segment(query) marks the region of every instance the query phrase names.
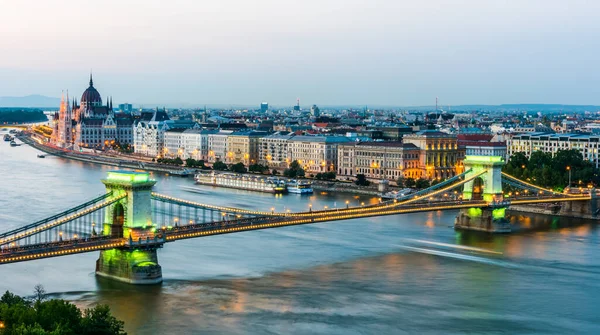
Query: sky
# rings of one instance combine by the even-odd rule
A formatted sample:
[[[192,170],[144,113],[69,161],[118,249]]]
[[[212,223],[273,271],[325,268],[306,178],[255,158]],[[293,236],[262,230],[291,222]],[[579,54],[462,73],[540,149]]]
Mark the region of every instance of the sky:
[[[263,100],[275,105],[292,106],[299,97],[302,105],[385,105],[404,106],[433,105],[437,96],[441,105],[524,103],[600,104],[600,0],[566,0],[230,0],[209,1],[187,0],[18,0],[0,0],[0,96],[20,96],[32,94],[59,96],[64,88],[79,97],[87,86],[90,70],[94,73],[95,86],[103,96],[112,95],[115,102],[130,102],[136,104],[259,105]]]

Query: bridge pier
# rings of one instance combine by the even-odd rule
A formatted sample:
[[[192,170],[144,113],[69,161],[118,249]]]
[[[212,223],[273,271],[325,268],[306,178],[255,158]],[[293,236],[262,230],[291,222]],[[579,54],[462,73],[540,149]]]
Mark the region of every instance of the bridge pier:
[[[149,178],[149,173],[123,171],[110,171],[106,179],[102,180],[106,187],[107,191],[117,195],[124,194],[128,195],[123,200],[108,208],[102,234],[111,238],[129,240],[130,245],[101,251],[100,256],[96,263],[96,275],[132,284],[156,284],[162,282],[162,270],[159,264],[156,249],[162,245],[161,243],[135,247],[130,244],[141,239],[155,240],[156,225],[152,220],[151,192],[156,181]]]
[[[490,207],[486,207],[484,208],[475,208],[461,209],[455,220],[454,228],[458,230],[466,230],[479,231],[491,233],[511,233],[511,225],[505,217],[505,207],[496,208]]]
[[[162,267],[158,264],[157,249],[137,250],[109,249],[101,251],[99,259],[96,262],[96,275],[131,284],[157,284],[162,282]]]

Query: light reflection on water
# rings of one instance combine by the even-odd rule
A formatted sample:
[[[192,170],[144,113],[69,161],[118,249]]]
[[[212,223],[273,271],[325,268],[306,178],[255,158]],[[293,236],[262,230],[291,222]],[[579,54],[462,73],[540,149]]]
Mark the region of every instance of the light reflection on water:
[[[100,302],[108,303],[118,317],[126,321],[127,329],[134,334],[191,334],[198,333],[229,334],[337,334],[460,333],[468,331],[482,333],[498,330],[509,333],[590,333],[600,331],[596,310],[600,307],[598,232],[594,223],[569,219],[517,214],[511,217],[513,223],[530,231],[498,236],[451,230],[454,212],[430,212],[291,227],[182,241],[167,245],[158,253],[165,279],[163,285],[146,287],[132,286],[96,278],[93,273],[97,253],[86,254],[0,266],[0,289],[28,295],[35,284],[41,283],[55,296],[69,299],[83,307]],[[35,150],[24,146],[13,148],[0,142],[0,222],[2,230],[21,225],[94,197],[105,190],[99,181],[110,168],[52,158],[37,159]],[[201,202],[265,210],[276,209],[307,210],[312,203],[313,208],[343,208],[347,199],[352,204],[379,202],[378,198],[335,194],[317,194],[307,197],[292,195],[281,196],[206,187],[203,194],[184,192],[179,186],[191,184],[190,180],[156,175],[158,192]],[[478,254],[424,244],[410,250],[401,247],[411,239],[481,248],[502,253],[498,255]]]

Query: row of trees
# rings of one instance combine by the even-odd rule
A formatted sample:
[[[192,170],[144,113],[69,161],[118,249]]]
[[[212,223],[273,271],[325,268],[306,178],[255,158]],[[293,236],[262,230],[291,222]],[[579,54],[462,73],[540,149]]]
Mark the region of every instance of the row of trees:
[[[560,191],[569,184],[569,174],[571,174],[571,186],[578,186],[597,185],[600,181],[598,171],[590,161],[584,159],[582,154],[577,150],[569,149],[571,150],[559,150],[553,157],[551,153],[540,152],[540,151],[533,152],[529,158],[522,152],[516,153],[512,155],[507,163],[503,168],[504,172],[517,178],[542,187],[554,189]]]
[[[183,164],[183,160],[181,158],[177,157],[173,159],[169,158],[159,158],[155,161],[162,164],[175,165],[180,166]]]
[[[305,170],[303,169],[298,161],[295,160],[291,163],[289,168],[284,170],[283,174],[285,177],[292,178],[301,178],[305,176]]]
[[[204,163],[204,160],[196,160],[191,158],[187,158],[185,162],[186,167],[194,168],[205,169],[207,168]]]
[[[314,177],[315,179],[320,180],[335,180],[336,178],[336,173],[331,171],[332,172],[317,173]]]
[[[112,315],[109,306],[101,305],[82,311],[73,304],[64,300],[58,299],[47,300],[42,286],[38,285],[35,289],[33,299],[29,300],[11,293],[7,291],[0,299],[0,334],[9,335],[33,334],[38,335],[52,334],[93,335],[99,334],[114,335],[124,335],[124,322],[119,320]]]
[[[48,119],[41,109],[30,109],[0,108],[0,124],[9,123],[21,123],[36,122],[47,121]]]

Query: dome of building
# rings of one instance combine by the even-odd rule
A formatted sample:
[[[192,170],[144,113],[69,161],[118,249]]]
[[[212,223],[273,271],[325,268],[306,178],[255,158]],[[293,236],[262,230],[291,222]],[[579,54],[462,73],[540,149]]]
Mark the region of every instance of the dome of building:
[[[91,106],[93,105],[98,106],[102,105],[102,100],[100,94],[93,86],[93,82],[92,75],[90,75],[90,80],[89,85],[90,85],[84,92],[81,98],[81,105],[83,106],[88,105],[86,106]]]

